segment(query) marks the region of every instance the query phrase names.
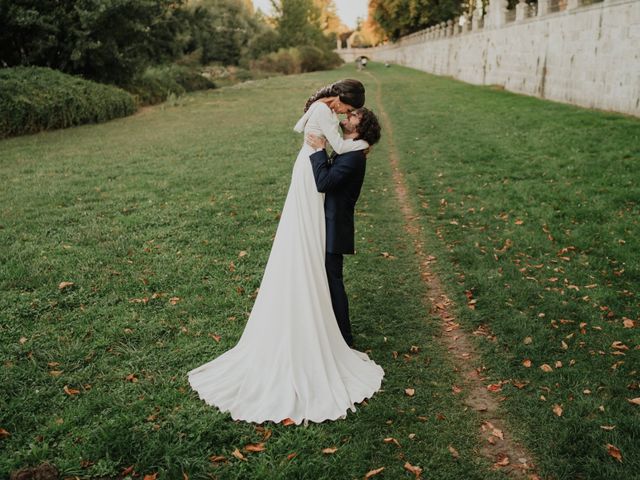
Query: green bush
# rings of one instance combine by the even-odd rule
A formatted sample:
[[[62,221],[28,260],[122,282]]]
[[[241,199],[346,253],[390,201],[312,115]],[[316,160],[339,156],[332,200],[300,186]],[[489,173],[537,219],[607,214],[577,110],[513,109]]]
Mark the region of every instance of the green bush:
[[[330,69],[335,68],[343,64],[344,60],[340,56],[338,53],[332,50],[324,51],[324,65],[322,69]]]
[[[191,91],[215,88],[215,84],[210,80],[201,75],[198,71],[183,65],[170,65],[166,66],[152,67],[145,70],[143,74],[138,77],[126,88],[135,95],[138,102],[143,105],[155,104],[166,100],[170,94],[178,96]]]
[[[301,62],[300,53],[297,48],[290,48],[286,49],[280,49],[276,52],[272,52],[262,56],[251,62],[251,68],[257,70],[268,72],[277,72],[285,74],[295,74],[301,72]]]
[[[268,72],[277,72],[285,74],[291,74],[330,69],[340,65],[342,61],[338,54],[332,51],[324,51],[317,47],[309,45],[302,46],[279,50],[262,56],[250,63],[252,69],[260,70]]]
[[[132,96],[128,93],[116,87],[100,84],[47,68],[39,67],[18,67],[0,69],[0,138],[17,135],[37,132],[43,130],[61,128],[88,123],[97,123],[132,114],[136,109]]]
[[[325,56],[323,51],[319,48],[309,45],[304,45],[297,48],[300,54],[301,68],[302,72],[307,72],[325,69]]]

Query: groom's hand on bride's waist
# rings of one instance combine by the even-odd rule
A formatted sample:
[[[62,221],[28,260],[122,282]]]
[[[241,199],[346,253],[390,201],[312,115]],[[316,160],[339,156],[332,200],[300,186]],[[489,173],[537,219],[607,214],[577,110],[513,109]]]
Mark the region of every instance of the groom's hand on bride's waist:
[[[326,139],[323,137],[312,134],[307,134],[305,138],[305,142],[317,151],[320,150],[324,149],[326,146]]]

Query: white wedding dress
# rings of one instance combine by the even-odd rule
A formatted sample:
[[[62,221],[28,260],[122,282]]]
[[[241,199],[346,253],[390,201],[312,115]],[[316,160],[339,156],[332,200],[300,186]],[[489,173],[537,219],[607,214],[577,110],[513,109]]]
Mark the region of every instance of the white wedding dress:
[[[291,182],[269,258],[255,303],[242,335],[236,346],[218,357],[188,373],[190,385],[205,402],[231,414],[232,419],[258,423],[266,421],[279,422],[290,417],[296,424],[344,418],[348,410],[355,411],[355,404],[371,396],[380,389],[384,371],[365,354],[350,348],[344,341],[333,313],[325,267],[325,233],[324,194],[317,192],[309,156],[315,151],[304,143],[297,157],[293,170]],[[366,142],[342,139],[338,119],[324,102],[315,102],[296,125],[295,130],[324,136],[338,153],[366,148]]]

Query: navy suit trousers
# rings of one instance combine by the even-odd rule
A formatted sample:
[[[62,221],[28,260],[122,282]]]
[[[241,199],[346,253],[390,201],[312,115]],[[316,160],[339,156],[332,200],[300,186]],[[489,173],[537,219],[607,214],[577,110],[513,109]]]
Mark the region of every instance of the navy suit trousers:
[[[349,346],[353,346],[353,341],[349,316],[349,312],[348,299],[345,290],[343,279],[343,255],[326,252],[325,263],[333,309],[335,314],[340,331],[345,341]]]

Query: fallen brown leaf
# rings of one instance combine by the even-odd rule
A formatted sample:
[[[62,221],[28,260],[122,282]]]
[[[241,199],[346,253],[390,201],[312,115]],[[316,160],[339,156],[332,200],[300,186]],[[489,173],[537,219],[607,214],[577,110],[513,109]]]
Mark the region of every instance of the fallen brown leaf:
[[[66,288],[68,288],[74,285],[74,282],[62,281],[58,286],[59,290],[63,290]]]
[[[387,437],[386,439],[385,437],[383,441],[386,443],[392,443],[400,447],[400,444],[397,439],[396,439],[392,437]]]
[[[563,413],[563,411],[562,407],[558,404],[554,404],[552,408],[552,409],[554,413],[555,414],[560,417]]]
[[[127,476],[132,473],[133,473],[134,469],[134,467],[133,465],[123,469],[121,472],[121,476]]]
[[[449,445],[448,448],[448,449],[454,458],[459,458],[459,454],[458,452],[453,446]]]
[[[266,448],[263,443],[258,443],[256,444],[249,444],[244,447],[244,450],[248,452],[260,452],[265,450]]]
[[[640,397],[638,397],[631,399],[627,399],[629,403],[635,404],[636,405],[640,405]]]
[[[295,421],[294,420],[290,418],[287,418],[282,421],[282,424],[285,426],[295,425]]]
[[[144,480],[156,480],[157,478],[158,473],[156,472],[152,474],[147,474],[144,476]]]
[[[546,364],[544,364],[539,367],[539,368],[544,371],[544,372],[549,373],[553,371],[553,369],[550,365]]]
[[[11,435],[8,431],[2,428],[0,428],[0,438],[5,438]]]
[[[297,453],[294,452],[287,455],[287,460],[291,460],[297,456]]]
[[[64,392],[69,395],[75,395],[80,393],[80,391],[76,389],[69,388],[66,384],[63,388]]]
[[[364,479],[365,480],[367,480],[372,477],[380,473],[385,470],[385,467],[381,467],[376,469],[371,470],[365,474]]]
[[[418,466],[411,465],[409,462],[405,462],[404,467],[404,469],[412,473],[416,476],[416,479],[421,474],[423,470]]]
[[[327,454],[331,454],[335,453],[338,449],[337,447],[330,447],[322,449],[322,453]]]
[[[246,459],[242,453],[240,452],[238,448],[236,448],[232,453],[233,456],[238,459],[244,461],[246,461]]]
[[[618,461],[622,463],[622,456],[620,451],[618,448],[611,444],[607,444],[606,446],[608,451],[608,454],[614,458]]]
[[[406,388],[405,390],[405,394],[410,397],[413,397],[415,394],[415,389],[411,388]]]

